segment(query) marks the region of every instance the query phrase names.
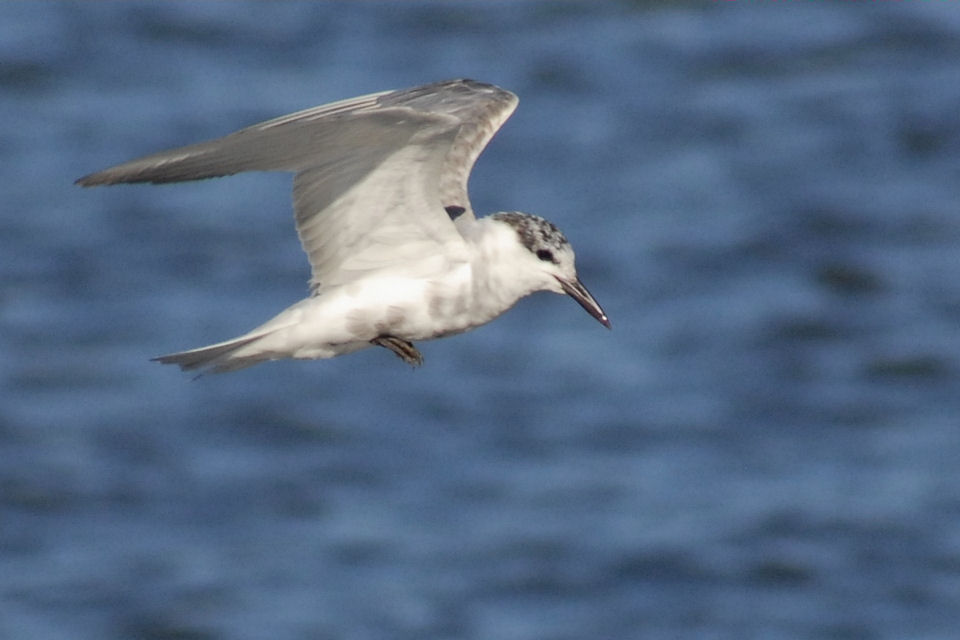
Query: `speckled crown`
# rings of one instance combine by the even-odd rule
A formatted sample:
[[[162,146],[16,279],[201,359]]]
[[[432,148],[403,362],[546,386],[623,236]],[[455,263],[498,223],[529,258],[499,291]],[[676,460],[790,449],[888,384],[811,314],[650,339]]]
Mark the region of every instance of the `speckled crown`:
[[[494,219],[507,223],[516,230],[522,244],[532,253],[536,254],[541,250],[555,251],[570,243],[563,233],[552,223],[545,219],[535,215],[517,212],[502,212],[492,215]]]

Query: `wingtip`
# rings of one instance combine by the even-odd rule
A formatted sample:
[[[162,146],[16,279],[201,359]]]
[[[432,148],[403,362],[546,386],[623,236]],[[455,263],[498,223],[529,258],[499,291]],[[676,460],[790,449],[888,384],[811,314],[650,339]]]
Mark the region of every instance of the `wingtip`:
[[[84,176],[75,180],[73,184],[83,187],[88,187],[105,186],[129,183],[147,183],[160,184],[166,182],[177,181],[178,178],[165,179],[142,172],[125,171],[122,164],[121,166],[90,174]]]
[[[104,185],[114,184],[119,181],[111,177],[112,171],[108,169],[108,170],[101,171],[85,175],[75,180],[73,184],[83,187],[103,186]]]

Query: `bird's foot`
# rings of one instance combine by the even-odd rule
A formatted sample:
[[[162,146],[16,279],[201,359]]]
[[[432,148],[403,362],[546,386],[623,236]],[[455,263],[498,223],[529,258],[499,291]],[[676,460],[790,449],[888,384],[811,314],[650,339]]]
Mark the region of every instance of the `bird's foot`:
[[[416,367],[423,364],[423,356],[411,342],[389,335],[380,336],[370,341],[372,344],[386,348],[393,352],[405,362],[410,365]]]

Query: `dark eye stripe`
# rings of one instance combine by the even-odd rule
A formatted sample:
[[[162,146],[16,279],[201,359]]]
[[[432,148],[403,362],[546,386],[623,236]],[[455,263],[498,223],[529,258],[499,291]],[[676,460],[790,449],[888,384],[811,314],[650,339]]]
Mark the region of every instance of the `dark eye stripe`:
[[[553,254],[551,251],[545,249],[541,249],[536,252],[537,257],[541,260],[546,261],[555,262]]]

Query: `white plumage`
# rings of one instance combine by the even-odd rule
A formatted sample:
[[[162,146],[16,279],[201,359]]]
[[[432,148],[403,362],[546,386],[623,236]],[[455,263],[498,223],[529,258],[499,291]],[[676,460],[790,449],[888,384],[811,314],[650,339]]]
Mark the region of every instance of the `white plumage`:
[[[292,171],[296,228],[311,265],[311,295],[245,335],[226,342],[157,358],[159,362],[179,364],[185,370],[231,371],[275,358],[329,358],[374,345],[387,347],[412,365],[423,361],[412,341],[459,333],[488,322],[534,291],[547,290],[571,295],[598,320],[609,327],[606,315],[576,277],[573,252],[563,234],[551,223],[529,214],[501,213],[477,220],[470,205],[466,186],[473,164],[492,136],[517,106],[516,95],[491,85],[468,80],[452,80],[401,91],[382,92],[301,111],[252,126],[222,138],[151,155],[78,179],[82,186],[143,182],[164,183],[224,176],[244,171]]]

